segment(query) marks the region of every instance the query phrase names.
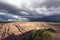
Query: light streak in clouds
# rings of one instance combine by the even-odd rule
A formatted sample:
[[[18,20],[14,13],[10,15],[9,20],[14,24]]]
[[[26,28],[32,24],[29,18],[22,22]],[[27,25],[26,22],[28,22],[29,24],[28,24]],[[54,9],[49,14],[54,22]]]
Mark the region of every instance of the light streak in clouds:
[[[45,2],[47,0],[37,0],[39,1],[35,0],[0,0],[0,1],[5,3],[10,4],[19,8],[24,7],[22,6],[29,7],[36,6],[36,4],[39,4]]]
[[[8,4],[18,7],[22,7],[20,6],[22,5],[24,1],[22,0],[0,0],[0,1],[5,3]]]
[[[1,18],[0,17],[0,21],[28,21],[27,18],[19,17],[21,16],[11,14],[5,13],[0,12],[0,15],[4,15],[11,18],[12,19],[4,20]],[[14,19],[13,20],[13,18],[14,18]]]

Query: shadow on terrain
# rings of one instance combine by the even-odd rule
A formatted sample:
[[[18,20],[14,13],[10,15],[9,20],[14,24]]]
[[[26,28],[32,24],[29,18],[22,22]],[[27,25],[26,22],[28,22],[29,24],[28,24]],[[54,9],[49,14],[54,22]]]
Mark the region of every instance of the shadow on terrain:
[[[24,33],[21,35],[16,35],[12,34],[7,37],[1,40],[20,40],[25,36],[32,32],[33,30],[30,31],[25,33]]]

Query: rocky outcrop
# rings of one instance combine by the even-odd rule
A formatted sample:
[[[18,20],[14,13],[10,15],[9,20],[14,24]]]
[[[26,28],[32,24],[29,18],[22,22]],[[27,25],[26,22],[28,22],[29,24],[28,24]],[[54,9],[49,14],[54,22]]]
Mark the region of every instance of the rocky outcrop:
[[[24,36],[18,37],[23,34],[31,31],[31,30],[38,29],[44,29],[48,27],[48,24],[43,22],[12,22],[10,23],[0,23],[0,40],[5,40],[5,39],[8,40],[19,40],[17,39],[21,40],[19,38],[23,37]],[[7,37],[11,37],[7,39],[6,39]],[[14,36],[11,36],[12,35]],[[17,36],[17,37],[16,38],[16,36]],[[14,38],[13,39],[13,37],[14,37]]]

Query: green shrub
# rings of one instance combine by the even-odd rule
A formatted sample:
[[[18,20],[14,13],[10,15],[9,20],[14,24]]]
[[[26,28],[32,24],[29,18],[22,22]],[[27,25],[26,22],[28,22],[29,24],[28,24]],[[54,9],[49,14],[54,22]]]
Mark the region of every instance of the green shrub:
[[[51,32],[43,30],[36,30],[34,31],[22,39],[23,40],[51,40]]]
[[[57,32],[52,28],[48,28],[47,31],[53,32]]]

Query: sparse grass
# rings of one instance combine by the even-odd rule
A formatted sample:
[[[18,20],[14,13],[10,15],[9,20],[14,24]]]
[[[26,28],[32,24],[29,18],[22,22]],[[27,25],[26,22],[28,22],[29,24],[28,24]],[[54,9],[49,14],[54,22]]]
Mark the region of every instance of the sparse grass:
[[[40,30],[35,30],[30,34],[23,38],[22,40],[52,40],[51,37],[51,31],[47,30],[46,30],[38,29]]]

